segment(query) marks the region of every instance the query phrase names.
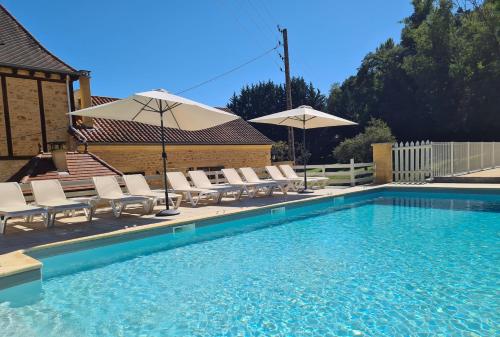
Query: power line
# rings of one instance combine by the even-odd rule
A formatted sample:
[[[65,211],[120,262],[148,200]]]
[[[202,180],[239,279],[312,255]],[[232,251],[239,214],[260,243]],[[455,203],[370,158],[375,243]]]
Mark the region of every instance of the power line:
[[[237,10],[231,5],[226,6],[232,11],[236,14],[231,16],[248,34],[248,36],[255,40],[260,47],[264,48],[265,46],[262,41],[262,40],[257,38],[246,25],[245,26],[241,20],[240,21],[240,16]],[[223,0],[219,0],[222,2],[215,1],[222,11],[225,9],[222,3]],[[273,61],[277,67],[281,72],[281,67],[275,59],[273,57]]]
[[[265,28],[267,28],[267,29],[273,37],[275,39],[279,39],[278,35],[276,33],[273,29],[269,27],[268,23],[264,17],[258,9],[251,0],[247,0],[248,4],[250,5],[257,15]]]
[[[185,89],[176,93],[177,94],[181,94],[186,92],[197,88],[214,81],[229,74],[242,68],[247,65],[256,61],[262,58],[275,50],[280,46],[276,44],[276,46],[253,58],[235,67],[209,79],[192,86]]]

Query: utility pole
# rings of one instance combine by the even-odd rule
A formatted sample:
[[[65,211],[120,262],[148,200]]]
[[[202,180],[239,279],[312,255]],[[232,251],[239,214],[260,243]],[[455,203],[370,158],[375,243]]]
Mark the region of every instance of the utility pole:
[[[288,45],[287,28],[281,29],[278,27],[279,31],[282,33],[283,41],[284,57],[283,59],[285,67],[285,79],[286,101],[286,109],[288,110],[292,109],[291,83],[289,61]],[[295,163],[295,152],[294,131],[292,127],[288,127],[288,144],[289,146],[288,151],[288,155],[289,159]]]

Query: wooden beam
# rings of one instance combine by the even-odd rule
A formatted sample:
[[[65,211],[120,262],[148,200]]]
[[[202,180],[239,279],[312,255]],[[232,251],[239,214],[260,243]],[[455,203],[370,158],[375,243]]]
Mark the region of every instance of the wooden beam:
[[[13,147],[11,130],[10,119],[8,100],[6,80],[6,76],[5,75],[1,75],[1,79],[0,79],[2,90],[3,101],[4,115],[5,126],[7,145],[8,153],[8,157],[13,157]]]
[[[44,104],[43,95],[42,82],[39,78],[37,81],[38,97],[39,103],[40,123],[41,127],[42,143],[42,148],[44,152],[48,152],[47,143],[47,137],[46,126],[45,115]]]

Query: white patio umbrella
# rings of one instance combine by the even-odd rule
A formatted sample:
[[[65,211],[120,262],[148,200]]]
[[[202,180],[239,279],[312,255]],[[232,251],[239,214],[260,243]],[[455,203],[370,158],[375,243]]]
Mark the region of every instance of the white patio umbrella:
[[[71,115],[109,119],[131,121],[160,126],[161,132],[163,171],[166,209],[158,213],[157,216],[163,216],[180,214],[178,210],[170,209],[168,202],[167,179],[166,173],[167,163],[165,145],[165,127],[191,131],[200,130],[216,126],[240,118],[235,115],[188,99],[171,94],[161,88],[155,90],[138,93],[124,99],[101,105],[71,112]]]
[[[304,168],[304,193],[311,192],[307,190],[307,177],[305,153],[306,131],[307,129],[327,127],[357,125],[357,123],[326,113],[316,110],[309,106],[303,105],[297,108],[276,113],[256,118],[250,120],[250,122],[280,125],[303,129],[303,152],[304,156],[303,160]]]

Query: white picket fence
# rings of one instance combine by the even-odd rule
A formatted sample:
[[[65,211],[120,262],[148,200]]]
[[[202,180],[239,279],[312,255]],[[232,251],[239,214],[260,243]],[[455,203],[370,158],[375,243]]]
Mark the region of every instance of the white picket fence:
[[[500,166],[500,142],[437,142],[421,141],[423,142],[397,143],[393,145],[393,169],[394,181],[399,182],[423,182],[429,178],[461,175],[482,170],[495,168]]]
[[[425,141],[420,142],[398,143],[393,144],[393,177],[395,182],[422,182],[431,176],[432,168],[432,145],[430,141],[423,142]]]

